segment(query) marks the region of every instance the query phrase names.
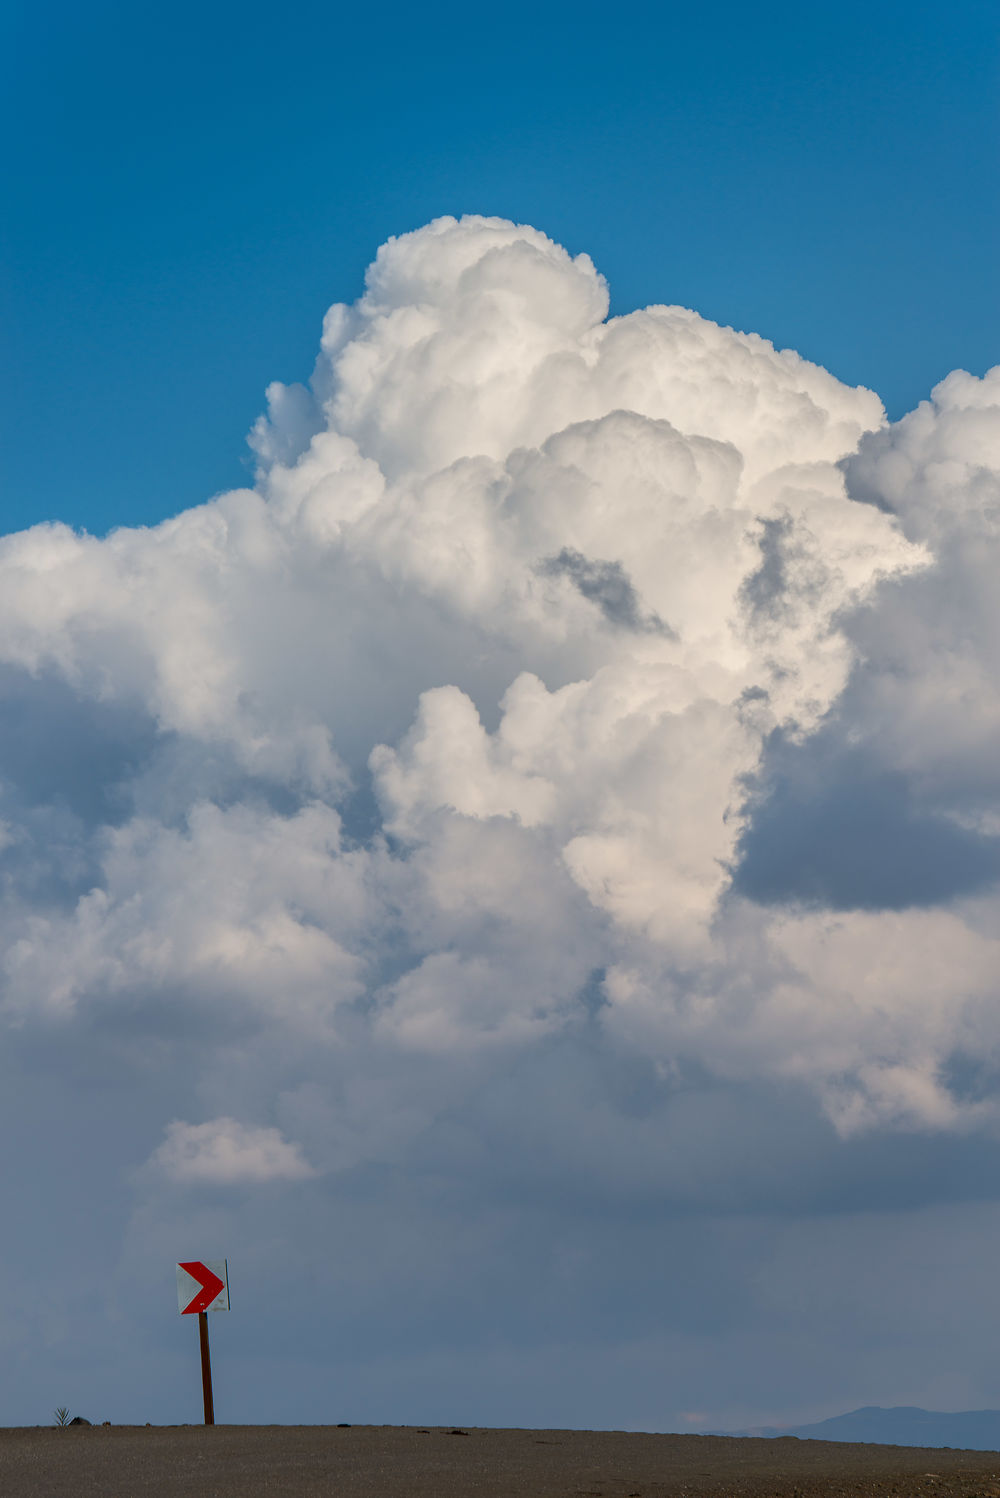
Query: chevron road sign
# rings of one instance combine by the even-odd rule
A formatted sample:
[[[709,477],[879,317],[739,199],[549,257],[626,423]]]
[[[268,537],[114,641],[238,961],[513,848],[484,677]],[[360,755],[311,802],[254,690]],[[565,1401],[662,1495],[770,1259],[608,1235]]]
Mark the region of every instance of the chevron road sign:
[[[178,1308],[181,1314],[194,1314],[198,1315],[205,1425],[214,1425],[214,1404],[212,1387],[207,1312],[230,1309],[227,1260],[216,1261],[182,1261],[177,1263]]]
[[[178,1307],[181,1314],[191,1314],[230,1309],[227,1266],[227,1260],[217,1261],[196,1261],[178,1262],[177,1270]]]

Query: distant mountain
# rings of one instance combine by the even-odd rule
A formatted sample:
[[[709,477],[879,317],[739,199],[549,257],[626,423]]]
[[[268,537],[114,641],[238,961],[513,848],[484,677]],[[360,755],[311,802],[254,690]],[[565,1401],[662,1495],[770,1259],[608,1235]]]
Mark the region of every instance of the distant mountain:
[[[731,1434],[825,1440],[830,1441],[985,1450],[1000,1450],[1000,1410],[965,1411],[950,1413],[925,1410],[917,1407],[883,1407],[869,1406],[815,1423],[783,1428],[768,1427]]]

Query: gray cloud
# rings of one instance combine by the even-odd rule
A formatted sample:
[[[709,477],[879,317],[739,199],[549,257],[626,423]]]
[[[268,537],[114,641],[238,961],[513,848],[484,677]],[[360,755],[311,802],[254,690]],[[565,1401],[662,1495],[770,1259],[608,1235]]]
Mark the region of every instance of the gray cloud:
[[[985,890],[1000,879],[1000,838],[960,824],[920,798],[919,789],[901,772],[888,770],[860,751],[846,750],[835,735],[832,754],[821,738],[801,746],[776,744],[766,760],[769,791],[758,800],[741,842],[733,889],[763,903],[801,902],[834,909],[902,909],[931,906]]]
[[[567,576],[583,597],[598,607],[610,624],[640,633],[651,633],[676,638],[675,632],[654,613],[644,612],[638,593],[620,562],[612,561],[592,561],[573,549],[564,547],[557,556],[546,559],[539,570],[546,576]]]

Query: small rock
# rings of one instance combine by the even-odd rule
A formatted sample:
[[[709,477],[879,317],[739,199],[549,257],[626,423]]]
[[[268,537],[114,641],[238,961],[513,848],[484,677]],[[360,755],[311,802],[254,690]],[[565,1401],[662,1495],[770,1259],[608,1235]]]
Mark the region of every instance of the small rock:
[[[74,1417],[68,1422],[70,1426],[91,1426],[92,1422],[84,1417],[78,1416]]]

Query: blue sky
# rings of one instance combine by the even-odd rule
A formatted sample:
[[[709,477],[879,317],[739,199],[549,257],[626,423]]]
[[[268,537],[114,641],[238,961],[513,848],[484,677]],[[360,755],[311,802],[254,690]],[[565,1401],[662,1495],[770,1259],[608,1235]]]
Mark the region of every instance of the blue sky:
[[[611,283],[613,312],[670,301],[800,350],[850,383],[868,383],[898,417],[954,366],[982,374],[997,350],[997,47],[994,9],[989,4],[691,5],[533,5],[358,8],[307,4],[286,15],[260,4],[210,4],[163,7],[7,5],[2,53],[4,133],[18,145],[5,174],[2,241],[5,368],[2,489],[6,530],[55,516],[100,533],[113,524],[154,521],[246,479],[244,439],[269,381],[308,376],[321,314],[333,299],[353,300],[377,244],[443,213],[488,212],[534,224],[573,250],[587,249]]]

